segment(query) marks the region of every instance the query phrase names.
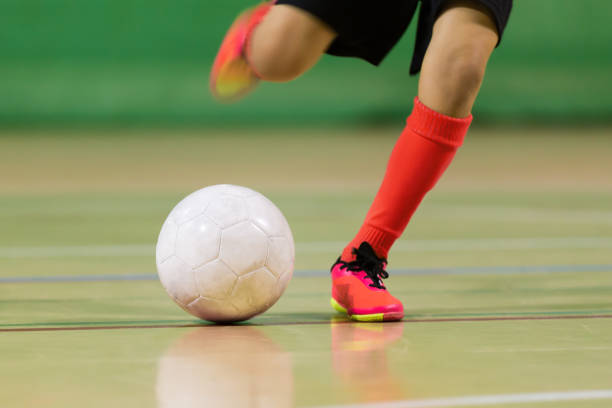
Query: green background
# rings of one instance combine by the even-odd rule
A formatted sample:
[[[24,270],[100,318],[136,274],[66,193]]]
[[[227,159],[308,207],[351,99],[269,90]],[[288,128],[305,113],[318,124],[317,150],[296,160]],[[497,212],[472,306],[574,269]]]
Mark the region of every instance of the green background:
[[[303,77],[289,84],[264,84],[259,92],[232,106],[216,104],[207,91],[208,71],[222,36],[236,14],[254,2],[247,0],[226,0],[222,2],[195,0],[98,0],[85,2],[76,0],[5,0],[0,3],[0,126],[71,124],[211,125],[369,123],[399,122],[409,112],[418,80],[408,74],[414,36],[415,23],[380,68],[375,68],[359,60],[328,57]],[[541,121],[589,123],[609,121],[612,116],[612,82],[609,78],[612,68],[612,32],[609,28],[612,2],[604,0],[517,0],[501,47],[494,53],[475,111],[481,121],[537,122]]]

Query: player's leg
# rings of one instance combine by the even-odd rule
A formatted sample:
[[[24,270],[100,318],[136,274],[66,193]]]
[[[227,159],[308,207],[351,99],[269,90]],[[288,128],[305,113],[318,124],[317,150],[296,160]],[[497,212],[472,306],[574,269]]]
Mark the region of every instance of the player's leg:
[[[395,320],[403,316],[402,304],[387,292],[380,280],[389,275],[384,271],[388,252],[394,242],[403,232],[410,219],[427,192],[432,189],[450,163],[463,140],[471,121],[471,109],[482,80],[487,61],[498,40],[497,29],[487,10],[470,1],[454,1],[448,3],[435,22],[432,39],[425,55],[419,86],[419,96],[415,100],[414,110],[407,120],[407,126],[397,142],[389,160],[385,177],[365,220],[357,235],[345,249],[340,259],[332,268],[332,305],[339,310],[346,310],[356,320]],[[358,285],[356,278],[371,280],[375,285]],[[360,275],[355,275],[354,271],[359,269],[364,272]]]
[[[245,12],[240,15],[228,31],[213,65],[210,80],[211,92],[221,100],[231,100],[239,98],[249,92],[260,79],[271,81],[288,81],[297,77],[313,66],[327,49],[336,36],[335,32],[312,14],[293,6],[267,2]]]
[[[439,113],[453,117],[467,117],[470,113],[483,79],[487,62],[498,41],[498,33],[493,19],[488,9],[476,2],[468,1],[453,1],[448,3],[434,24],[432,38],[424,58],[419,81],[418,98],[426,106]]]
[[[269,81],[283,82],[292,80],[298,77],[316,64],[334,39],[336,35],[334,31],[320,20],[308,12],[289,5],[280,4],[274,6],[259,26],[254,29],[248,44],[248,59],[252,67],[260,78]]]

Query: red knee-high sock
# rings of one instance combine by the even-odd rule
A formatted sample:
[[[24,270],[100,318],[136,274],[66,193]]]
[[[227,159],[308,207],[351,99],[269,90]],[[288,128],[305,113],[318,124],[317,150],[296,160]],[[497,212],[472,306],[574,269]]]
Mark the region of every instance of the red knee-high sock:
[[[343,251],[341,258],[346,261],[354,260],[352,249],[359,246],[361,242],[368,241],[379,257],[387,258],[388,252],[395,241],[403,232],[409,221],[427,192],[433,188],[454,157],[457,150],[462,144],[472,119],[471,115],[465,118],[454,118],[436,112],[427,107],[415,98],[413,111],[408,118],[406,127],[396,143],[390,157],[384,179],[364,222],[356,236]]]

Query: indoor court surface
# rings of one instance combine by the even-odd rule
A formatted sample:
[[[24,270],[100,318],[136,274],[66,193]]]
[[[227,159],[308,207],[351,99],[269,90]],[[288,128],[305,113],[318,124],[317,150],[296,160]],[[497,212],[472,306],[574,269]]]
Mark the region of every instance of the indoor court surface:
[[[612,407],[612,147],[609,128],[474,128],[447,175],[427,198],[390,256],[388,288],[405,303],[406,318],[398,323],[353,323],[336,314],[329,305],[329,267],[361,222],[384,171],[387,158],[402,124],[396,128],[169,131],[4,131],[0,138],[0,347],[1,407],[177,407],[361,407],[365,408],[434,407]],[[219,326],[199,321],[179,309],[162,289],[155,271],[154,246],[164,218],[181,197],[204,186],[223,182],[251,187],[270,197],[288,217],[296,243],[295,276],[280,301],[266,313],[242,324]]]

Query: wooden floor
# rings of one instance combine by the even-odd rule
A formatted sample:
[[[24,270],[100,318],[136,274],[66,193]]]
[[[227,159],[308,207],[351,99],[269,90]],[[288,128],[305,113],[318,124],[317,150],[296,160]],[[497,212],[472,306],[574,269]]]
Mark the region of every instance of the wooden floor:
[[[431,193],[390,255],[388,287],[404,303],[407,314],[403,322],[379,324],[351,323],[330,308],[328,267],[360,223],[378,183],[396,132],[393,128],[357,131],[273,131],[252,136],[230,131],[125,133],[77,132],[46,134],[3,134],[0,138],[0,345],[3,407],[367,407],[608,407],[612,402],[612,151],[606,129],[476,129],[438,188]],[[188,316],[169,299],[155,277],[154,243],[165,216],[181,197],[201,186],[226,182],[247,185],[267,194],[286,213],[296,240],[296,271],[287,292],[271,310],[243,325],[213,326]],[[370,163],[373,171],[359,175],[354,160]]]

